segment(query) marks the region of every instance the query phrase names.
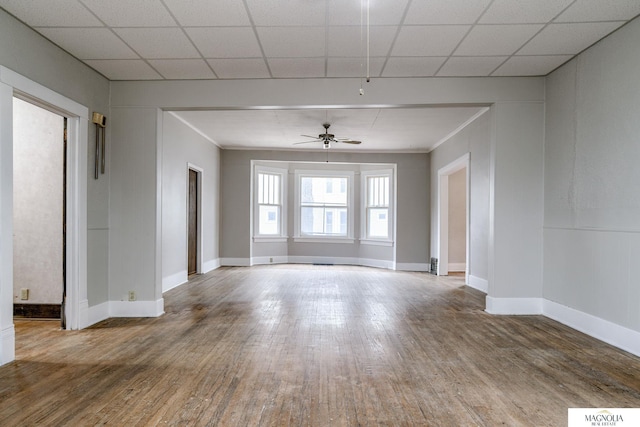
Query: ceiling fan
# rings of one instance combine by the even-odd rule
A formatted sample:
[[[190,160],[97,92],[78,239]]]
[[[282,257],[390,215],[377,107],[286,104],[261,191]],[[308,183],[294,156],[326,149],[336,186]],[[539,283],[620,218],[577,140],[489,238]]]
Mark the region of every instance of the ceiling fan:
[[[311,141],[306,141],[294,143],[294,145],[310,143],[317,142],[323,142],[323,149],[329,149],[331,143],[361,144],[361,141],[353,140],[349,138],[335,138],[335,135],[327,132],[331,124],[328,123],[322,123],[325,130],[324,134],[319,134],[317,137],[309,135],[301,135],[301,136],[314,139]]]

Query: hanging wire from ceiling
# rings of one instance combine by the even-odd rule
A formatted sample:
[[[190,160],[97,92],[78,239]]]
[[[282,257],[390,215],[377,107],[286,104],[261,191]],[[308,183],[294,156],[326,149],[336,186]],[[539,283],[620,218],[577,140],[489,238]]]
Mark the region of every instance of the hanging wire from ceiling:
[[[370,82],[370,0],[361,0],[360,27],[360,48],[361,62],[360,66],[361,70],[360,87],[359,94],[364,96],[363,82],[363,78],[365,78],[367,83]],[[365,56],[364,41],[365,26],[364,22],[365,10],[366,12],[366,75],[364,69]]]

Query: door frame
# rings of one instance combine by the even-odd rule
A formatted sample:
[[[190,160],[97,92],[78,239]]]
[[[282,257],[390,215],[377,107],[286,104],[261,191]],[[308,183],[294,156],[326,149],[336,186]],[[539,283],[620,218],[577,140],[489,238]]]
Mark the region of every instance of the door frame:
[[[88,108],[7,68],[0,66],[0,275],[0,365],[15,360],[15,330],[13,324],[13,239],[4,237],[13,235],[13,96],[17,97],[66,117],[68,122],[67,170],[66,231],[66,263],[67,303],[65,313],[68,329],[79,329],[88,326],[87,267],[87,150],[89,115]]]
[[[202,256],[203,250],[202,207],[202,181],[204,169],[199,166],[189,162],[187,163],[186,178],[186,216],[185,239],[187,251],[186,252],[186,266],[185,270],[188,272],[189,220],[189,171],[193,171],[196,172],[197,180],[197,222],[196,268],[196,274],[202,274],[203,270]]]
[[[464,155],[451,162],[438,170],[438,235],[437,239],[438,255],[438,264],[437,275],[448,275],[448,249],[449,239],[448,235],[449,215],[449,176],[465,168],[466,168],[466,215],[466,250],[465,283],[468,283],[469,271],[469,248],[470,226],[470,209],[469,205],[470,195],[470,153],[465,153]]]

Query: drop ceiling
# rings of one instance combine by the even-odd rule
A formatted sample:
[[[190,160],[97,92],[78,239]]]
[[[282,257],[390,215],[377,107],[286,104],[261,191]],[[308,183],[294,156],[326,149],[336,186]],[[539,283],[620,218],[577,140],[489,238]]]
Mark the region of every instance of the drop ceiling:
[[[545,75],[577,54],[640,14],[640,1],[632,0],[187,0],[0,0],[0,6],[73,55],[112,80],[360,77],[365,73],[366,32],[360,22],[366,23],[365,4],[369,3],[370,41],[369,73],[373,77],[477,76],[520,76]]]
[[[544,76],[640,14],[640,0],[100,0],[0,0],[0,6],[48,39],[111,80],[363,78],[368,70],[373,82],[378,78],[520,76]],[[358,146],[334,145],[332,149],[367,151],[430,151],[486,110],[480,106],[446,108],[338,109],[291,110],[175,111],[173,115],[222,148],[322,149],[321,144],[294,144],[308,139],[300,136],[323,134],[322,122],[328,121],[335,135],[364,141]],[[369,62],[367,58],[367,2],[369,6]]]

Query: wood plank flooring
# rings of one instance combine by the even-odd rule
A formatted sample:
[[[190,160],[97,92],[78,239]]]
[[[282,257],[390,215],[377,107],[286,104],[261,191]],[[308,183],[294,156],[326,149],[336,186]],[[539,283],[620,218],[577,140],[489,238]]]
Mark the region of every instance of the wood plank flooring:
[[[423,273],[410,273],[355,267],[278,265],[247,268],[222,268],[197,278],[165,294],[166,315],[153,319],[109,319],[83,331],[60,331],[57,322],[16,320],[17,361],[0,368],[0,426],[60,425],[173,426],[495,426],[566,426],[568,407],[640,407],[640,359],[540,316],[493,316],[484,312],[484,294],[464,286],[462,277],[439,278]]]

